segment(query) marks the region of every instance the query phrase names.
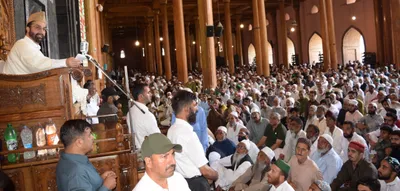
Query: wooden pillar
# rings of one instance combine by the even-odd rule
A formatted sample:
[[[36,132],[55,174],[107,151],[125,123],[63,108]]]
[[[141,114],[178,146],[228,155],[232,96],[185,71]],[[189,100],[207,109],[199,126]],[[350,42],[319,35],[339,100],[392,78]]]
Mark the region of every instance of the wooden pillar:
[[[337,70],[338,68],[337,52],[336,43],[335,23],[334,22],[333,4],[333,0],[326,0],[326,6],[327,24],[327,28],[329,39],[330,60],[330,65],[332,69]]]
[[[148,55],[149,53],[149,68],[151,73],[155,73],[156,71],[156,69],[154,59],[154,31],[153,22],[153,18],[149,18],[148,21],[149,22],[148,29],[148,42],[150,43],[149,46]]]
[[[378,65],[382,65],[385,63],[384,58],[383,47],[384,39],[382,33],[383,35],[382,23],[383,21],[381,4],[382,4],[381,0],[374,0],[374,14],[375,22],[376,36],[377,48],[376,57]]]
[[[302,41],[301,26],[300,11],[300,4],[299,4],[294,7],[294,8],[296,16],[297,29],[296,30],[297,39],[299,44],[297,51],[298,54],[299,64],[303,64],[304,60],[303,59],[303,50]]]
[[[392,63],[393,63],[393,52],[392,47],[393,49],[392,28],[392,23],[391,8],[390,1],[384,0],[382,0],[383,18],[383,36],[384,48],[383,46],[385,62],[384,65],[386,65]]]
[[[206,1],[208,0],[197,0],[198,6],[199,26],[199,36],[200,42],[199,47],[201,54],[200,52],[201,65],[203,77],[203,85],[206,89],[211,87],[211,82],[209,76],[211,75],[209,72],[209,68],[207,68],[209,64],[206,62],[208,62],[208,58],[207,53],[208,53],[207,48],[206,25],[207,25],[206,21],[207,17],[206,8]]]
[[[143,46],[144,44],[145,54],[145,68],[146,72],[150,72],[149,51],[148,52],[149,48],[148,35],[147,36],[148,30],[148,23],[145,24],[146,26],[144,30],[144,42]]]
[[[229,70],[230,74],[234,74],[235,70],[235,66],[233,53],[232,32],[231,20],[230,7],[230,0],[224,0],[224,8],[225,12],[224,13],[225,19],[226,41],[226,48],[228,59],[227,58],[228,62]]]
[[[272,21],[269,23],[272,24],[271,22],[273,22],[273,26],[276,26],[274,27],[273,27],[275,35],[279,39],[276,39],[276,42],[273,47],[273,57],[274,61],[273,62],[275,66],[279,66],[281,64],[280,61],[280,50],[279,50],[281,45],[278,43],[280,42],[279,38],[277,21],[277,12],[276,10],[272,12],[271,13]]]
[[[87,41],[89,44],[89,49],[88,54],[92,55],[94,59],[98,60],[98,52],[99,50],[97,49],[98,45],[97,37],[96,16],[96,6],[95,1],[91,0],[85,0],[85,21],[87,26],[86,27]],[[94,74],[93,76],[95,76],[98,74],[95,74],[96,69],[94,65],[89,62],[89,67]],[[119,51],[121,50],[117,50],[115,51]],[[92,78],[92,80],[96,80],[94,79]]]
[[[95,2],[95,13],[96,29],[95,29],[97,33],[97,48],[96,46],[97,52],[97,60],[100,66],[103,66],[104,62],[102,55],[101,48],[103,44],[103,39],[101,33],[102,35],[101,24],[100,18],[101,16],[101,12],[97,10],[98,0],[94,0]]]
[[[328,33],[327,25],[326,6],[326,0],[319,0],[320,4],[319,8],[320,18],[321,34],[323,43],[323,55],[324,61],[323,70],[326,71],[330,68],[330,62],[331,64],[330,57],[329,36]]]
[[[190,23],[188,22],[186,22],[185,25],[186,44],[187,61],[188,65],[188,71],[192,71],[193,69],[192,59],[191,48],[190,31]]]
[[[261,44],[261,40],[260,27],[258,9],[258,0],[252,0],[253,20],[253,28],[254,42],[256,53],[256,70],[258,75],[262,75],[263,73],[262,55]],[[249,60],[249,62],[253,62],[251,61]]]
[[[393,23],[392,24],[393,43],[392,44],[393,46],[392,51],[393,49],[394,62],[397,70],[398,72],[400,69],[400,3],[398,0],[396,1],[390,1],[391,3],[391,14],[392,18],[391,19]]]
[[[178,78],[182,83],[186,83],[188,79],[187,63],[186,52],[185,35],[184,26],[184,22],[183,9],[182,0],[173,0],[173,8],[174,28],[175,38],[176,52],[177,68],[178,74]]]
[[[236,52],[238,56],[239,62],[239,66],[243,66],[243,59],[242,42],[242,35],[240,25],[241,25],[240,16],[241,15],[237,15],[236,18]]]
[[[214,37],[207,37],[206,40],[206,46],[205,50],[207,55],[207,59],[206,63],[204,63],[205,68],[203,69],[203,73],[205,72],[204,71],[208,72],[208,83],[204,86],[207,88],[214,88],[217,86],[216,69],[216,61],[215,52],[214,41]],[[214,26],[213,19],[212,0],[205,0],[205,12],[206,10],[205,19],[206,17],[205,24],[208,26]]]
[[[196,35],[195,33],[196,39],[196,53],[197,57],[196,55],[197,65],[198,63],[197,68],[200,70],[202,70],[202,64],[201,51],[200,46],[201,48],[201,37],[200,37],[202,33],[200,32],[200,28],[199,17],[196,17],[195,20],[195,29]]]
[[[262,60],[263,75],[266,76],[270,76],[270,71],[268,55],[268,51],[267,44],[268,44],[267,37],[267,28],[266,21],[265,4],[264,0],[258,0],[259,20],[260,20],[259,25],[260,23],[260,28],[261,46],[262,54],[261,52]]]
[[[155,41],[156,59],[157,73],[159,76],[163,75],[162,64],[161,51],[160,34],[159,27],[160,29],[159,20],[159,10],[155,10],[154,13],[154,25],[155,37]]]
[[[281,40],[280,38],[281,44],[281,49],[282,59],[283,63],[286,68],[289,68],[288,52],[287,41],[287,32],[285,15],[286,11],[285,10],[285,2],[286,1],[282,0],[279,2],[280,20],[280,29],[281,36],[280,34]]]
[[[167,5],[167,1],[165,1],[162,5],[161,9],[162,15],[163,35],[164,53],[164,66],[166,78],[167,80],[171,80],[172,78],[171,64],[170,51],[169,35],[168,24],[168,18]]]

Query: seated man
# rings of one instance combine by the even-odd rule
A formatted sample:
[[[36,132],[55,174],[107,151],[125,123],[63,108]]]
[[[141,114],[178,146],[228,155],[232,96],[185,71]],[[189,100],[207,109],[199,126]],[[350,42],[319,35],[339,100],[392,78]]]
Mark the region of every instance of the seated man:
[[[215,133],[216,140],[208,149],[206,153],[207,158],[210,160],[209,155],[210,157],[210,153],[214,152],[219,153],[217,154],[221,156],[218,158],[224,158],[224,157],[232,155],[235,152],[236,148],[235,144],[231,141],[232,140],[227,139],[227,131],[226,127],[220,126]],[[212,161],[210,161],[210,163],[214,162]]]
[[[117,114],[118,110],[117,106],[118,102],[117,102],[119,98],[118,94],[114,88],[110,87],[109,87],[107,88],[106,88],[101,92],[102,94],[103,103],[101,105],[97,113],[98,116],[105,115],[113,114]],[[118,116],[114,115],[116,116],[103,117],[99,117],[99,121],[100,123],[111,122],[117,122],[118,120]]]
[[[369,162],[364,159],[365,145],[362,143],[354,141],[351,141],[348,147],[348,159],[343,165],[337,176],[333,181],[331,185],[332,190],[357,190],[357,183],[359,180],[364,178],[377,179],[378,175],[377,170],[373,164]]]
[[[228,116],[227,121],[228,119],[228,122],[226,126],[227,128],[227,138],[231,140],[231,141],[235,143],[235,146],[238,142],[237,137],[240,129],[243,127],[246,127],[242,124],[244,123],[239,119],[238,114],[236,111],[232,111]]]
[[[267,179],[268,177],[268,183],[272,185],[269,191],[294,191],[293,187],[287,182],[288,175],[290,170],[290,166],[282,160],[277,160],[272,166],[271,164],[271,169],[268,173]]]
[[[380,166],[378,170],[379,180],[381,187],[381,191],[396,191],[400,190],[400,180],[398,176],[400,175],[400,164],[398,160],[392,157],[386,157],[385,159],[381,161]]]
[[[304,138],[299,138],[296,145],[296,155],[292,157],[288,164],[290,165],[291,169],[289,173],[288,181],[291,186],[297,191],[307,191],[312,183],[313,183],[317,180],[323,180],[322,174],[319,169],[315,162],[311,160],[308,156],[310,151],[311,143],[308,139]]]
[[[114,189],[117,185],[115,172],[107,171],[100,176],[94,167],[90,162],[86,154],[92,151],[92,147],[94,138],[93,138],[91,125],[87,122],[83,120],[69,120],[63,124],[60,130],[60,138],[64,146],[65,150],[60,153],[60,159],[57,165],[56,170],[57,186],[60,191],[80,190],[91,191],[106,191]]]
[[[339,155],[334,151],[333,146],[333,139],[330,135],[326,134],[324,134],[319,137],[317,146],[319,150],[312,155],[311,154],[311,159],[316,163],[321,172],[323,176],[324,181],[325,181],[330,184],[336,176],[340,170],[342,166],[343,163]]]
[[[252,161],[256,161],[257,159],[258,154],[260,150],[257,146],[256,144],[251,141],[250,142],[250,149],[248,153],[248,154],[252,160]],[[241,142],[243,140],[249,140],[249,136],[250,134],[249,130],[245,127],[242,127],[239,131],[238,138],[238,142]]]
[[[268,147],[264,147],[258,154],[258,156],[256,161],[254,165],[246,171],[246,172],[233,182],[229,190],[230,191],[250,191],[265,190],[270,187],[269,186],[268,181],[266,174],[270,170],[271,164],[275,162],[275,155],[273,151]]]
[[[236,148],[236,152],[232,155],[223,158],[213,163],[211,163],[211,167],[217,171],[219,176],[216,182],[217,191],[223,190],[227,190],[235,180],[243,174],[247,169],[251,167],[253,163],[248,153],[250,146],[250,140],[244,140],[239,142]]]
[[[266,129],[262,138],[259,144],[257,144],[258,147],[262,147],[267,146],[273,150],[274,150],[276,156],[278,156],[282,153],[282,149],[285,145],[285,141],[286,133],[287,132],[286,127],[281,124],[280,121],[280,115],[277,113],[271,113],[270,118],[270,122]]]
[[[381,190],[381,186],[378,180],[377,179],[373,179],[366,177],[367,178],[360,179],[357,183],[357,191],[379,191]]]
[[[298,117],[290,117],[288,126],[290,130],[288,131],[287,132],[285,139],[285,145],[283,149],[283,153],[281,154],[279,158],[284,159],[286,163],[287,162],[291,159],[291,157],[295,155],[295,150],[298,138],[306,138],[306,132],[302,130],[303,125],[303,121]]]
[[[330,185],[326,182],[321,180],[317,180],[310,186],[309,191],[331,191]]]

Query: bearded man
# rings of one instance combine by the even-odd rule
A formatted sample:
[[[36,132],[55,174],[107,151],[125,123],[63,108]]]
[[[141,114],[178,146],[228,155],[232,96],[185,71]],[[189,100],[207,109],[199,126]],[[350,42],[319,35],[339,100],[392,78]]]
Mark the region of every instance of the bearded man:
[[[47,24],[44,12],[37,12],[29,16],[28,22],[26,28],[26,34],[24,38],[17,41],[12,48],[8,55],[7,60],[5,64],[3,69],[3,73],[8,74],[29,74],[43,71],[55,68],[68,67],[77,67],[80,65],[81,61],[72,57],[65,59],[58,60],[49,58],[43,55],[43,53],[39,50],[41,49],[40,44],[45,37],[47,30]]]
[[[250,140],[244,140],[239,142],[236,148],[236,152],[232,155],[223,158],[211,164],[211,167],[217,171],[219,176],[216,182],[217,191],[226,190],[230,187],[233,182],[244,173],[251,167],[253,163],[248,153],[250,149]]]
[[[270,170],[271,164],[275,162],[275,155],[273,151],[268,147],[264,147],[258,154],[257,159],[254,165],[250,168],[248,168],[246,172],[241,176],[233,182],[229,190],[230,191],[251,191],[266,190],[269,186],[267,175],[267,172]]]

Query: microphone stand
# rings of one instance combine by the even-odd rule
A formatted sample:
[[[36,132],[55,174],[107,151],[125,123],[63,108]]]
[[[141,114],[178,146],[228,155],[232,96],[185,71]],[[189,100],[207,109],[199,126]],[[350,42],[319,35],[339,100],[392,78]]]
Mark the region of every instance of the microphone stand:
[[[95,59],[91,56],[87,54],[83,54],[94,66],[102,72],[102,74],[116,86],[128,99],[129,103],[137,107],[144,115],[145,113],[145,111],[136,104],[131,97],[130,94],[126,93],[107,73],[103,70]],[[132,117],[129,117],[130,120],[126,121],[129,123],[130,127],[131,136],[132,144],[131,142],[132,147],[131,148],[133,153],[136,149],[135,146],[135,142],[134,138],[135,138],[133,131],[133,121]]]

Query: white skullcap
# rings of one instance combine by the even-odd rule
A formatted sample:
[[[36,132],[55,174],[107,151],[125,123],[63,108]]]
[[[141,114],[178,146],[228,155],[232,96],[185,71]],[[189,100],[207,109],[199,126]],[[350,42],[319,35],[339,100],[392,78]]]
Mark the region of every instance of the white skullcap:
[[[255,113],[256,112],[260,113],[260,109],[258,107],[254,107],[251,109],[251,113]]]
[[[217,161],[221,158],[221,155],[217,152],[214,151],[210,153],[209,156],[209,163],[211,164]]]
[[[193,93],[193,92],[190,88],[184,87],[186,88],[182,88],[182,90],[187,91],[191,93]]]
[[[246,139],[243,140],[239,143],[244,143],[245,146],[248,152],[250,149],[250,141]]]
[[[377,108],[377,104],[375,103],[369,103],[375,108]]]
[[[333,145],[333,138],[328,134],[324,134],[319,137],[323,137],[327,142],[328,140],[328,142],[332,147]]]
[[[356,105],[354,106],[358,105],[358,101],[354,99],[350,99],[348,103],[352,105]]]
[[[217,130],[220,130],[224,132],[225,133],[227,133],[227,128],[223,126],[219,126]]]
[[[246,97],[251,101],[253,101],[253,98],[250,96]]]
[[[269,159],[271,162],[272,160],[275,156],[275,155],[274,151],[267,146],[265,147],[261,150],[261,151],[265,153]]]
[[[232,111],[230,114],[235,117],[238,118],[238,113],[236,111]]]

